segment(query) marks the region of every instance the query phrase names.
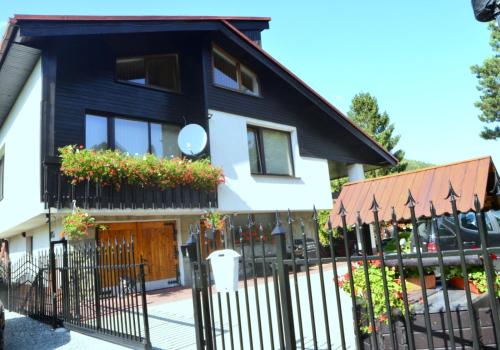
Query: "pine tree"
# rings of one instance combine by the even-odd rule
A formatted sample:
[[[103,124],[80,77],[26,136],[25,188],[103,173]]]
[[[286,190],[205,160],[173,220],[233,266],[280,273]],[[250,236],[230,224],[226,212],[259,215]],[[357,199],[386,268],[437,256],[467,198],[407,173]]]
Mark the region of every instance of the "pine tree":
[[[379,169],[374,171],[366,172],[367,177],[375,177],[405,171],[407,164],[403,159],[405,154],[402,150],[394,150],[400,139],[400,135],[394,135],[395,127],[390,121],[389,115],[385,112],[380,112],[377,99],[368,93],[360,93],[355,95],[351,103],[350,111],[348,113],[349,118],[357,125],[372,137],[388,151],[392,153],[401,162],[393,167]]]
[[[490,22],[489,26],[490,32],[490,45],[494,51],[494,55],[484,60],[482,64],[471,67],[472,72],[478,77],[478,84],[477,88],[481,93],[480,100],[474,104],[482,111],[478,118],[488,124],[493,123],[493,127],[485,126],[480,135],[483,139],[494,140],[500,139],[500,110],[500,29],[494,22]]]

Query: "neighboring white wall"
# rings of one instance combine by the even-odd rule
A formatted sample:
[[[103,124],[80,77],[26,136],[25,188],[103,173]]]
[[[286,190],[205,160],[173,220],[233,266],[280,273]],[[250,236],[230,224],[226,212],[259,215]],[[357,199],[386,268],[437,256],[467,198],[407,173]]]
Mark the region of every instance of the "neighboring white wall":
[[[311,210],[314,204],[318,209],[327,209],[332,207],[328,165],[327,160],[300,156],[296,128],[292,126],[283,125],[231,114],[214,110],[210,110],[211,117],[209,121],[211,161],[214,165],[223,167],[226,183],[220,186],[218,192],[218,210],[230,212],[289,210]],[[247,142],[247,125],[260,126],[290,132],[295,170],[295,178],[290,178],[275,176],[252,176],[250,172],[249,156]]]
[[[26,231],[26,237],[22,237],[22,233],[8,238],[9,244],[9,255],[10,259],[13,263],[19,259],[27,253],[27,241],[29,237],[33,237],[33,255],[36,257],[39,253],[44,252],[48,252],[50,245],[49,240],[48,225],[44,225],[36,228],[32,230]],[[54,225],[53,230],[54,231],[60,232],[61,228],[61,225]]]
[[[40,130],[42,87],[42,81],[41,62],[39,61],[36,65],[0,131],[0,151],[5,152],[4,171],[4,197],[0,204],[0,237],[4,236],[7,230],[28,220],[42,213],[44,209],[40,199]]]

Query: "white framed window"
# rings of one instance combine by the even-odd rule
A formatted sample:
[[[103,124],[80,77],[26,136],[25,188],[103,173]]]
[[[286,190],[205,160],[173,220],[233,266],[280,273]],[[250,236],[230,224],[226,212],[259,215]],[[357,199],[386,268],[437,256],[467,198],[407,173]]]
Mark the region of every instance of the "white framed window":
[[[293,162],[291,142],[291,136],[289,132],[252,126],[247,126],[247,138],[251,173],[261,175],[271,175],[294,176]]]
[[[178,54],[168,54],[164,55],[136,57],[117,58],[116,63],[116,80],[122,82],[175,92],[180,92],[180,76]]]
[[[213,59],[213,79],[215,85],[237,91],[247,94],[256,96],[260,96],[260,88],[257,76],[255,73],[219,48],[214,46],[212,51]]]

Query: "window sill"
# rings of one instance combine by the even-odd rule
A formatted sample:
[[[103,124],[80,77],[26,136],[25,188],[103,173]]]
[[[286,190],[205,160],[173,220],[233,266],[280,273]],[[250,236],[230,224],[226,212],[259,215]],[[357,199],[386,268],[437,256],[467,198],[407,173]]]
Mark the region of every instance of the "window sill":
[[[277,178],[293,180],[301,180],[301,178],[299,177],[287,175],[271,174],[263,174],[251,173],[252,178],[253,177],[262,178]]]
[[[263,97],[261,94],[257,95],[248,93],[246,93],[240,90],[227,87],[216,83],[212,83],[213,87],[224,90],[230,92],[236,93],[240,95],[251,97],[259,99],[263,99]]]

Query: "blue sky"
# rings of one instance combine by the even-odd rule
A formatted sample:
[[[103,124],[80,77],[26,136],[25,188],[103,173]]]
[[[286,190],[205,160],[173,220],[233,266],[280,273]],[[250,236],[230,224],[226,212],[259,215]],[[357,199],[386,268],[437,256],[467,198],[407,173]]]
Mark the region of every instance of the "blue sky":
[[[475,21],[469,1],[444,0],[396,1],[347,1],[343,0],[307,1],[258,0],[248,1],[225,0],[209,1],[192,0],[178,1],[101,1],[56,1],[22,0],[4,2],[0,8],[0,22],[15,13],[44,14],[146,15],[236,15],[272,17],[271,28],[262,35],[264,48],[340,109],[347,113],[352,97],[359,92],[369,92],[377,97],[381,108],[387,111],[402,137],[399,146],[405,150],[408,158],[431,162],[439,164],[491,154],[500,166],[500,142],[482,140],[478,135],[482,127],[474,102],[478,97],[476,78],[470,73],[470,66],[492,55],[488,42],[489,37],[486,25]]]

